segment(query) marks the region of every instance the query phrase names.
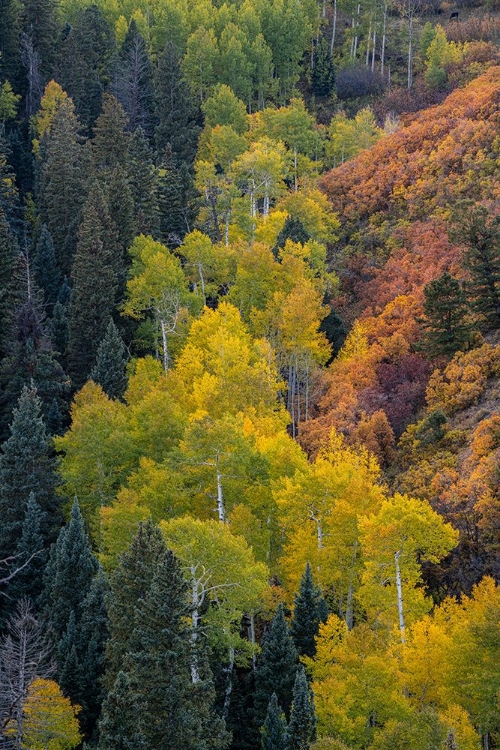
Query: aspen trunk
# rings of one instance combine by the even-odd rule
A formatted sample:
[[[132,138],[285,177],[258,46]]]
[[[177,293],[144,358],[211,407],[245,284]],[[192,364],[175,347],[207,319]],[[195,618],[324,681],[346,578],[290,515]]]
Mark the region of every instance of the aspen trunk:
[[[401,550],[398,550],[395,554],[396,581],[397,597],[398,608],[399,624],[402,644],[406,642],[405,635],[405,627],[403,607],[402,587],[401,576],[399,561],[401,554]]]

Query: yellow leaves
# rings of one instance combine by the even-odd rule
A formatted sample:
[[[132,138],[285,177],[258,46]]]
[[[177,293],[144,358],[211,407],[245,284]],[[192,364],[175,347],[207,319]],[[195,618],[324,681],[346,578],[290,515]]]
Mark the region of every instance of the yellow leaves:
[[[78,721],[76,717],[79,711],[79,706],[72,706],[69,700],[63,696],[59,687],[55,681],[40,679],[36,679],[30,686],[24,707],[23,728],[23,745],[31,750],[71,750],[79,745],[82,738],[79,731]]]
[[[72,101],[67,95],[60,85],[53,80],[51,80],[46,87],[41,101],[39,110],[32,120],[31,124],[34,135],[33,142],[33,151],[35,155],[39,157],[40,141],[43,137],[50,129],[57,111],[64,105],[70,108],[72,114],[74,110]]]

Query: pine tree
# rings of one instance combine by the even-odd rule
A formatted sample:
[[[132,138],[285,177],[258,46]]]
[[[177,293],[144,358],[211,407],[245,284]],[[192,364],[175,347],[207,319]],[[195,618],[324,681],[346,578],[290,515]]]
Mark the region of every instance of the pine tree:
[[[153,101],[153,69],[144,38],[138,30],[136,23],[132,19],[118,56],[114,87],[115,95],[122,105],[128,117],[130,130],[134,131],[139,127],[149,134],[151,129]]]
[[[311,89],[316,96],[323,97],[327,97],[332,94],[335,86],[335,70],[332,55],[330,51],[329,45],[324,37],[321,38],[315,48],[314,62],[314,66],[311,72]]]
[[[112,66],[115,49],[115,43],[113,29],[96,4],[79,10],[72,25],[68,24],[63,30],[58,43],[59,58],[57,65],[57,79],[74,102],[78,116],[89,135],[101,110],[103,93],[109,84],[112,73]]]
[[[90,374],[91,379],[95,382],[101,385],[106,394],[111,398],[122,398],[127,385],[126,369],[127,361],[126,349],[122,339],[113,321],[110,320],[105,336],[98,348],[96,362]]]
[[[86,192],[85,155],[79,134],[80,125],[75,115],[72,101],[68,99],[61,103],[55,114],[50,130],[43,136],[40,146],[40,174],[38,196],[38,207],[42,222],[46,224],[54,244],[58,263],[61,272],[69,276],[77,241],[77,233]]]
[[[102,179],[109,179],[109,175],[119,166],[125,169],[130,135],[127,129],[127,116],[122,106],[113,95],[106,93],[103,97],[102,111],[96,121],[94,128],[94,137],[92,143],[92,151],[94,159],[94,174]]]
[[[263,723],[270,698],[274,692],[286,715],[289,715],[297,666],[297,653],[285,619],[282,605],[280,604],[264,640],[261,654],[256,669],[256,685],[254,697],[255,711],[255,723],[259,728]]]
[[[36,601],[41,592],[42,586],[42,576],[47,557],[47,540],[43,533],[42,529],[47,527],[47,521],[44,514],[35,498],[35,494],[31,490],[27,504],[20,537],[16,549],[16,562],[18,566],[28,563],[12,580],[8,589],[7,594],[11,601],[18,601],[24,596],[29,597],[32,601]]]
[[[287,746],[287,750],[309,750],[312,742],[314,742],[316,733],[316,721],[313,697],[306,678],[304,667],[300,665],[297,671],[293,692],[293,701],[288,729]]]
[[[44,514],[41,532],[44,538],[50,540],[54,531],[60,524],[59,500],[55,494],[56,482],[54,461],[50,454],[50,449],[41,412],[41,403],[34,388],[24,388],[14,411],[10,428],[11,436],[3,445],[0,457],[0,517],[2,521],[0,529],[0,560],[15,553],[22,537],[26,506],[32,493],[37,504]]]
[[[122,301],[126,280],[129,261],[127,252],[134,238],[138,232],[136,228],[133,193],[127,171],[118,165],[110,176],[109,182],[106,187],[106,200],[109,214],[115,227],[116,236],[121,252],[121,282],[122,292],[116,296],[118,300]]]
[[[141,708],[137,716],[138,729],[149,747],[161,748],[165,750],[204,750],[227,747],[229,738],[224,728],[223,720],[216,720],[213,713],[214,690],[210,688],[210,675],[201,675],[201,681],[196,684],[191,683],[190,669],[193,656],[190,630],[187,622],[190,609],[187,584],[183,577],[180,564],[171,552],[167,551],[159,562],[149,590],[144,599],[140,600],[136,610],[134,636],[135,648],[127,657],[131,682],[139,694],[138,702]]]
[[[155,134],[157,152],[162,154],[169,143],[178,166],[184,161],[190,167],[193,162],[196,154],[198,137],[201,130],[200,123],[200,111],[194,103],[194,99],[187,83],[183,77],[180,64],[181,58],[174,45],[169,42],[163,52],[159,55],[154,79],[155,87],[155,111],[157,124]]]
[[[109,237],[109,214],[107,218],[108,222],[103,221],[102,194],[95,185],[85,206],[83,219],[79,232],[79,240],[73,268],[73,287],[69,311],[68,368],[74,385],[77,389],[85,383],[95,361],[99,344],[104,337],[114,308],[115,293],[117,286],[116,257],[113,253],[114,247],[106,243]]]
[[[288,216],[283,227],[278,236],[273,252],[277,257],[279,254],[279,250],[284,248],[287,240],[290,240],[295,243],[305,244],[310,240],[310,236],[299,219],[295,217]]]
[[[261,742],[262,750],[287,750],[287,723],[283,712],[278,703],[276,693],[273,693],[269,702],[266,718],[261,730]]]
[[[55,642],[59,643],[66,633],[71,614],[73,611],[76,625],[81,621],[85,599],[90,590],[92,581],[98,570],[98,563],[92,552],[90,542],[84,528],[83,519],[76,498],[72,507],[69,524],[61,529],[56,542],[52,547],[48,564],[45,571],[42,597],[46,618],[54,635]]]
[[[158,234],[158,218],[157,173],[153,163],[153,156],[143,130],[140,126],[133,134],[129,149],[128,164],[129,183],[134,203],[135,223],[136,233],[150,235],[156,238]]]
[[[420,321],[424,331],[423,340],[421,346],[427,355],[431,357],[442,355],[452,356],[457,350],[464,350],[471,342],[471,325],[468,320],[469,312],[465,294],[459,282],[446,271],[438,278],[432,281],[424,287],[424,301],[423,308],[424,316]]]
[[[15,241],[6,218],[4,209],[0,203],[0,358],[4,357],[6,352],[8,339],[7,333],[12,313],[15,295],[13,286],[13,276],[16,265],[16,256]]]
[[[61,281],[60,276],[60,271],[57,263],[54,245],[47,227],[44,223],[36,248],[33,265],[34,277],[36,283],[43,292],[47,309],[49,314],[57,300]]]
[[[158,171],[158,195],[160,240],[170,248],[174,249],[182,244],[184,236],[192,230],[196,216],[196,199],[197,195],[192,177],[186,164],[182,163],[180,167],[176,167],[174,157],[171,148],[167,147],[160,167]]]
[[[167,549],[159,528],[149,520],[141,524],[127,552],[122,555],[119,563],[110,576],[110,593],[108,607],[110,637],[106,649],[108,664],[106,675],[106,685],[111,689],[117,676],[123,665],[125,656],[133,648],[134,636],[132,626],[135,609],[148,592],[156,567]]]
[[[318,633],[320,623],[326,620],[328,613],[320,588],[314,585],[310,564],[308,562],[301,580],[299,591],[295,596],[294,615],[291,624],[291,632],[298,654],[314,657],[316,649],[315,638]]]
[[[465,245],[466,249],[463,258],[464,268],[469,272],[471,279],[468,289],[468,294],[472,308],[480,317],[487,329],[500,327],[500,221],[499,217],[492,218],[484,206],[468,202],[458,207],[459,219],[451,235],[452,240],[458,241]]]
[[[132,688],[129,676],[123,671],[119,671],[114,686],[109,692],[103,704],[102,715],[99,725],[100,734],[99,745],[100,750],[147,750],[148,746],[138,730],[137,725],[137,719],[140,709],[134,702],[136,694]]]

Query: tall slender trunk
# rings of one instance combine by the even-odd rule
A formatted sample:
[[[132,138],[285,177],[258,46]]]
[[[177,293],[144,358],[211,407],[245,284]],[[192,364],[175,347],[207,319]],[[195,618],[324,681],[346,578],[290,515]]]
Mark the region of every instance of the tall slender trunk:
[[[224,503],[222,481],[222,476],[219,469],[219,461],[217,455],[216,462],[217,490],[217,508],[219,520],[224,524],[226,520]]]
[[[365,66],[369,68],[370,52],[370,47],[372,31],[372,22],[370,18],[369,27],[367,38],[367,43],[365,61]]]
[[[353,626],[353,613],[354,591],[354,573],[357,554],[357,548],[358,544],[356,539],[354,543],[349,579],[348,591],[347,594],[346,606],[345,621],[349,631]]]
[[[383,20],[382,40],[381,53],[381,76],[383,77],[384,73],[385,57],[386,39],[387,17],[388,6],[386,1],[386,3],[384,3]]]
[[[332,33],[330,47],[330,52],[333,53],[334,45],[336,36],[337,18],[337,0],[334,0],[333,7],[333,16]]]
[[[401,576],[399,561],[401,554],[401,550],[398,550],[395,554],[396,583],[397,594],[397,598],[399,622],[399,626],[401,635],[401,639],[402,643],[406,643],[405,634],[405,627],[403,607],[402,587]]]
[[[160,321],[163,349],[163,361],[164,371],[166,375],[168,372],[168,351],[167,336],[165,322],[162,318]]]
[[[226,685],[224,698],[223,715],[225,719],[227,718],[229,711],[231,699],[232,687],[233,686],[232,679],[233,670],[234,666],[234,662],[235,656],[234,647],[231,646],[229,650],[229,663],[227,669],[225,670],[226,674]]]
[[[376,36],[376,31],[375,29],[373,35],[372,39],[373,41],[372,51],[371,70],[373,74],[375,67],[376,46],[376,42],[377,34]]]

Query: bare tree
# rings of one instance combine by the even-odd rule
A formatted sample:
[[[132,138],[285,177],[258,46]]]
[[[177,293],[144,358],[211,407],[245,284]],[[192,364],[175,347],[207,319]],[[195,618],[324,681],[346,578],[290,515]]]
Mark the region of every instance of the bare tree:
[[[31,603],[24,597],[18,604],[16,612],[10,618],[7,625],[7,634],[0,642],[0,747],[4,750],[19,750],[22,746],[22,731],[23,709],[31,683],[37,678],[46,678],[53,670],[50,658],[50,650],[44,637],[42,623],[36,619]]]

